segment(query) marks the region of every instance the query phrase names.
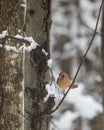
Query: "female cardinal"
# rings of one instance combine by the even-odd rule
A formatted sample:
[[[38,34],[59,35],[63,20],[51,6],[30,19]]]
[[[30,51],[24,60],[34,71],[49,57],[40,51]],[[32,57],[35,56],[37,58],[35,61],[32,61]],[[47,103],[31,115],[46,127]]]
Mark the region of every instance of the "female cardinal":
[[[57,78],[57,83],[60,88],[65,89],[69,88],[72,82],[71,78],[67,73],[63,72],[62,71],[59,75],[58,80]],[[73,89],[78,87],[78,85],[74,83],[71,87]]]

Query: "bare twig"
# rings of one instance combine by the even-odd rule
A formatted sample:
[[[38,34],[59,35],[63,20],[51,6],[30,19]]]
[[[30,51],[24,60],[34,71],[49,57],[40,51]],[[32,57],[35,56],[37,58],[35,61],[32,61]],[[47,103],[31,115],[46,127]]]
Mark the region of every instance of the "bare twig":
[[[97,29],[98,25],[101,12],[103,6],[104,0],[102,0],[99,10],[97,19],[95,28],[94,33],[88,47],[86,51],[85,50],[85,54],[84,54],[80,63],[77,70],[72,82],[70,86],[69,87],[69,88],[59,103],[56,107],[57,108],[55,108],[49,113],[47,114],[50,114],[56,111],[60,106],[67,95],[75,81],[79,72],[81,67],[83,63],[90,48],[94,40],[95,36],[97,32]]]
[[[27,43],[25,44],[30,45],[30,43],[27,39],[26,41],[23,37],[22,39],[14,36],[10,36],[8,35],[3,38],[5,39],[11,39],[16,40],[20,42]]]

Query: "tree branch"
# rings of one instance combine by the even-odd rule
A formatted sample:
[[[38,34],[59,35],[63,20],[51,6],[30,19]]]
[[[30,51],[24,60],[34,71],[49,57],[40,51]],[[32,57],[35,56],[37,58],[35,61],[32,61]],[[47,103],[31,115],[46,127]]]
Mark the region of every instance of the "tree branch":
[[[3,38],[5,39],[11,39],[16,40],[20,42],[27,43],[25,44],[30,45],[30,42],[29,41],[24,39],[25,38],[19,38],[14,36],[10,36],[8,35]]]

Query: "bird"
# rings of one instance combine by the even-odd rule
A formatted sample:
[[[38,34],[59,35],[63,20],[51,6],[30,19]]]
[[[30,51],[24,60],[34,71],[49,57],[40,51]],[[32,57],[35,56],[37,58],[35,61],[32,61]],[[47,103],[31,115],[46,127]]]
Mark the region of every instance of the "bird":
[[[59,87],[60,88],[64,90],[70,87],[71,83],[72,83],[72,79],[71,76],[70,76],[65,72],[60,72],[58,77],[57,80],[57,84]],[[74,83],[73,84],[71,87],[73,89],[78,87],[78,84]]]

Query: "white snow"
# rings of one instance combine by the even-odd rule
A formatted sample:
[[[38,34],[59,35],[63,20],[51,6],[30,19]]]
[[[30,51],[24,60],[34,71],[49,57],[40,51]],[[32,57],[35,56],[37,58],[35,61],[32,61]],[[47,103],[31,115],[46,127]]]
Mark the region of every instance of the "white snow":
[[[24,39],[24,36],[18,34],[13,37],[15,37],[19,39]]]
[[[24,49],[29,52],[33,49],[35,49],[38,45],[37,41],[36,43],[35,40],[34,41],[33,37],[25,37],[18,34],[15,36],[13,36],[19,39],[22,39],[27,41],[31,44],[27,46],[26,47],[25,43],[18,48],[14,47],[16,46],[5,45],[4,48],[6,48],[6,50],[10,51],[11,50],[15,52],[20,52],[24,50]],[[8,32],[6,30],[1,33],[3,34],[0,34],[0,35],[1,40],[2,38],[6,38],[4,37],[8,35]],[[48,54],[44,51],[46,50],[41,50],[46,54]],[[1,47],[3,47],[1,43],[0,46]]]
[[[25,50],[29,52],[30,51],[33,49],[35,49],[38,45],[39,44],[35,42],[33,38],[34,37],[24,37],[20,35],[16,35],[15,37],[21,39],[27,40],[30,44],[29,46],[24,46],[26,47],[22,46],[20,48],[24,47]]]
[[[51,68],[52,68],[52,59],[50,59],[46,62],[48,63],[48,67]]]
[[[2,43],[1,45],[0,43],[0,47],[3,47]]]
[[[24,94],[24,92],[22,90],[19,94],[19,97],[23,98]]]
[[[47,57],[48,55],[48,54],[45,49],[42,49],[42,51]]]
[[[18,49],[15,47],[7,45],[3,46],[5,47],[7,51],[13,50],[12,51],[18,52]]]
[[[5,30],[1,32],[3,33],[1,34],[0,35],[0,39],[4,38],[6,38],[4,37],[8,35],[8,31],[6,30]]]
[[[51,85],[50,84],[46,84],[46,89],[49,93],[47,94],[52,95],[54,95],[54,90],[53,90]]]
[[[26,8],[26,4],[20,4],[21,7],[22,5],[22,7]]]
[[[76,108],[76,109],[81,116],[88,119],[93,119],[96,115],[97,114],[102,112],[103,110],[103,109],[102,105],[95,100],[92,96],[88,95],[83,95],[84,87],[86,87],[82,84],[79,84],[79,87],[76,89],[70,91],[67,97],[67,100],[74,104]]]
[[[52,71],[55,81],[51,82],[53,83],[46,84],[46,89],[48,93],[46,97],[45,96],[44,100],[45,102],[50,95],[54,95],[56,97],[60,96],[59,95],[58,91],[58,87],[56,83],[56,82],[58,75],[59,74],[55,73],[52,69],[53,73]],[[50,58],[50,60],[51,60],[51,59]],[[50,76],[51,76],[51,75],[50,74]]]
[[[96,12],[94,13],[98,12],[100,1],[93,3],[95,2],[92,3],[91,1],[87,0],[80,0],[80,4],[81,10],[83,13],[81,15],[84,22],[90,27],[94,29],[96,21],[96,17],[93,16],[93,12]]]
[[[52,86],[50,84],[46,84],[46,89],[48,92],[47,96],[44,98],[44,101],[48,101],[47,100],[50,95],[54,95],[55,94],[53,89],[52,91]]]
[[[77,113],[75,113],[68,111],[64,113],[63,113],[61,117],[60,116],[59,120],[55,120],[54,123],[58,128],[60,130],[68,130],[66,129],[70,130],[72,126],[72,124],[71,126],[72,122],[80,115]],[[52,124],[51,127],[53,127]],[[57,128],[56,127],[56,129],[57,129]]]

